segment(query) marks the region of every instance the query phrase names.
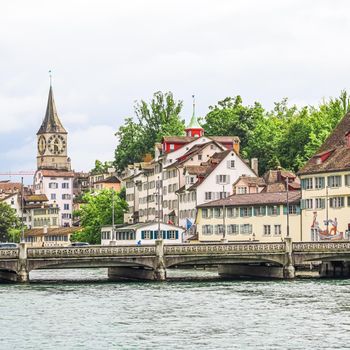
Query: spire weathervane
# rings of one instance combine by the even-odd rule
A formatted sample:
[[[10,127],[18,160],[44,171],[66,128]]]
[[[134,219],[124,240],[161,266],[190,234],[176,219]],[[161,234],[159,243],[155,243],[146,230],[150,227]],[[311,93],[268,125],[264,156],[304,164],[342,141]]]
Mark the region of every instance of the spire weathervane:
[[[195,96],[193,93],[192,97],[193,101],[193,116],[195,116]]]
[[[50,70],[48,71],[49,75],[50,83],[50,88],[52,85],[52,71]]]

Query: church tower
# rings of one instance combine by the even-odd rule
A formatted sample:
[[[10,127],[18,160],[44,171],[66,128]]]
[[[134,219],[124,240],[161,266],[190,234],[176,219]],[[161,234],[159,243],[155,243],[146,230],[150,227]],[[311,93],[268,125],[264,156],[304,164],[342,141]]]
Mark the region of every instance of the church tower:
[[[58,116],[53,95],[52,86],[50,85],[48,100],[45,117],[39,130],[37,133],[37,166],[38,170],[47,169],[69,171],[71,170],[70,158],[67,157],[67,132],[64,128]]]

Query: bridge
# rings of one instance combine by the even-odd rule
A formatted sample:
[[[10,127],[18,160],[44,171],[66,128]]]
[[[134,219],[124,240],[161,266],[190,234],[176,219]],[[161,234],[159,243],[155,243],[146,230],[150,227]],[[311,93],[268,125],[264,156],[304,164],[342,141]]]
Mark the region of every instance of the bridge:
[[[164,245],[163,240],[157,240],[155,245],[135,246],[95,246],[73,247],[28,248],[23,242],[18,248],[6,249],[0,249],[0,279],[21,282],[28,282],[30,271],[42,269],[91,268],[108,267],[108,275],[111,280],[123,278],[154,280],[165,280],[167,268],[173,267],[207,265],[218,266],[218,271],[221,276],[228,277],[249,276],[291,279],[295,277],[295,266],[315,262],[322,262],[321,275],[330,277],[339,275],[350,277],[350,241],[326,242],[292,242],[290,238],[286,238],[283,242],[269,243],[250,242],[234,243],[218,243],[180,244]]]

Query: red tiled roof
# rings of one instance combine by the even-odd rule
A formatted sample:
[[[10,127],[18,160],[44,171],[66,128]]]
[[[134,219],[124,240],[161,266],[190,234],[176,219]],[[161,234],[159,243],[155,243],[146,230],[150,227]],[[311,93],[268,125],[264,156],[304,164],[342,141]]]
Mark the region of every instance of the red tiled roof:
[[[107,178],[102,180],[96,181],[95,184],[104,183],[120,183],[121,181],[115,176],[111,176]]]
[[[315,155],[309,159],[307,163],[299,170],[298,174],[300,175],[327,172],[350,170],[350,149],[346,143],[346,136],[350,130],[350,113],[347,113],[338,124],[330,135],[325,141]],[[323,161],[319,159],[324,155],[328,153],[330,151],[330,156]]]
[[[67,235],[72,234],[78,231],[82,230],[82,228],[80,227],[61,227],[57,228],[49,228],[47,229],[47,233],[44,234],[44,230],[43,228],[29,229],[24,231],[24,233],[25,237],[30,236],[39,236],[46,235],[44,236],[61,235]]]
[[[283,192],[277,192],[269,193],[265,192],[250,194],[240,194],[232,195],[224,199],[217,200],[207,203],[199,205],[198,207],[206,207],[229,206],[236,206],[259,205],[287,204],[287,192],[285,191]],[[293,191],[289,193],[289,204],[296,204],[300,202],[301,196],[301,191]]]
[[[74,172],[70,171],[56,170],[48,170],[44,169],[42,170],[38,170],[38,172],[41,172],[42,176],[47,177],[74,177]]]

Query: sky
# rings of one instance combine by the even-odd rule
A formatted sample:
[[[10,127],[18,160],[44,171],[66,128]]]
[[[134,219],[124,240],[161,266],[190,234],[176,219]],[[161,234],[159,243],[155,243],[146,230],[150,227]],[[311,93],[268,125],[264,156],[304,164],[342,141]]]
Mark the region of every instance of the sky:
[[[149,101],[155,91],[172,91],[176,99],[184,101],[182,118],[188,121],[191,114],[192,94],[196,94],[196,113],[200,116],[206,115],[209,106],[226,97],[240,95],[247,105],[259,100],[265,108],[273,108],[273,103],[287,96],[291,104],[304,105],[319,104],[323,98],[337,97],[342,89],[349,90],[350,80],[350,2],[339,0],[210,0],[130,0],[126,1],[108,0],[26,0],[1,1],[0,26],[0,179],[9,178],[1,173],[36,170],[36,134],[44,117],[49,87],[48,71],[52,70],[54,95],[59,116],[68,133],[68,152],[76,171],[87,171],[93,167],[95,159],[112,160],[117,141],[114,134],[125,118],[134,115],[133,104],[141,99]]]

